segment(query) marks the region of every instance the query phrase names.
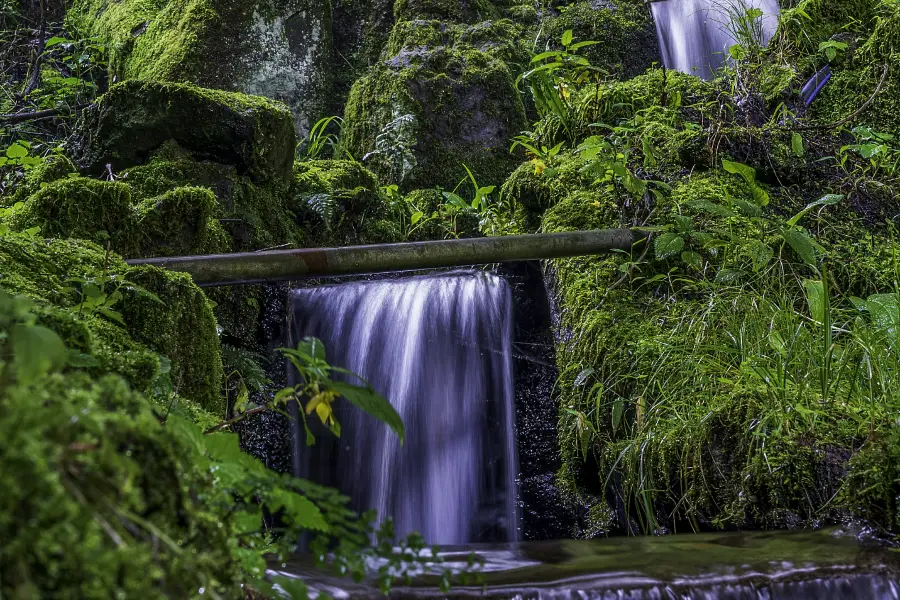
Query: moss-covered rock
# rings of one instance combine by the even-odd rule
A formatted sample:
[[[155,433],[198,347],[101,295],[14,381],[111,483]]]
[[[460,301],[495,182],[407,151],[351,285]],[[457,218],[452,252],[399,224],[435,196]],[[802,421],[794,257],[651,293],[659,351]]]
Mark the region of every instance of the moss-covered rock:
[[[892,66],[900,57],[900,11],[883,4],[872,21],[874,26],[870,34],[861,40],[850,61],[840,67],[811,108],[810,117],[820,123],[828,124],[837,122],[857,113],[871,97],[873,103],[856,118],[854,124],[864,124],[878,131],[893,134],[900,130],[900,76]]]
[[[66,155],[52,155],[39,165],[27,172],[25,176],[15,188],[14,193],[7,198],[0,198],[0,204],[12,205],[26,200],[30,196],[40,190],[42,186],[46,185],[68,176],[76,174],[77,170],[73,162]]]
[[[176,383],[180,396],[198,403],[212,412],[224,415],[224,401],[221,395],[222,371],[216,322],[205,296],[186,276],[148,267],[130,268],[119,257],[90,242],[71,240],[48,240],[16,235],[0,236],[0,284],[8,293],[28,296],[36,302],[40,321],[60,333],[68,347],[80,354],[76,362],[93,375],[115,373],[125,378],[136,390],[147,393],[164,382]],[[169,366],[161,365],[159,355],[167,357]]]
[[[216,199],[208,189],[179,187],[158,196],[139,200],[134,197],[131,186],[122,182],[111,182],[81,177],[67,177],[40,188],[6,219],[12,231],[36,230],[47,237],[91,240],[108,246],[114,251],[130,258],[224,252],[232,246],[215,216],[218,211]]]
[[[575,41],[594,41],[599,43],[585,48],[578,53],[587,58],[593,65],[616,77],[633,77],[643,72],[655,63],[661,62],[660,53],[655,26],[647,3],[640,0],[612,0],[599,2],[595,0],[581,0],[562,7],[557,14],[543,20],[540,35],[541,44],[562,49],[560,41],[565,31],[572,30]]]
[[[80,138],[76,144],[79,165],[89,173],[100,174],[110,168],[115,172],[143,163],[167,141],[173,140],[197,158],[234,166],[258,184],[289,184],[296,140],[290,113],[281,105],[262,98],[200,88],[186,84],[128,81],[112,87],[99,101],[84,112]]]
[[[281,183],[264,185],[258,184],[247,175],[242,175],[235,166],[208,161],[197,160],[187,151],[171,141],[165,144],[142,165],[128,169],[122,173],[121,181],[125,181],[144,202],[170,194],[173,189],[186,187],[210,189],[215,197],[215,209],[211,214],[230,239],[228,246],[234,251],[246,251],[286,244],[295,245],[306,243],[306,235],[295,226],[293,216],[287,207],[289,188]],[[218,234],[210,230],[206,239],[219,240]],[[169,243],[158,238],[156,243]],[[201,192],[192,191],[195,196]]]
[[[460,38],[445,39],[435,24],[428,24],[423,45],[418,42],[419,32],[402,44],[394,37],[390,45],[401,50],[372,69],[354,85],[346,108],[343,143],[353,156],[365,158],[368,166],[381,176],[401,184],[405,189],[426,188],[438,185],[452,189],[465,177],[464,163],[473,170],[480,183],[499,182],[513,169],[515,160],[508,153],[508,140],[525,127],[524,110],[507,63],[495,55],[492,47],[474,47]],[[398,22],[394,31],[415,31]],[[433,46],[436,36],[451,44]]]
[[[154,2],[133,0],[111,3],[104,0],[77,0],[69,11],[69,20],[78,30],[101,38],[111,50],[111,80],[137,79],[193,83],[206,87],[266,96],[287,103],[297,120],[298,133],[305,134],[312,123],[323,116],[330,99],[333,51],[330,2],[321,0],[293,0],[286,2],[271,0],[254,0],[250,2],[201,0],[169,0]]]

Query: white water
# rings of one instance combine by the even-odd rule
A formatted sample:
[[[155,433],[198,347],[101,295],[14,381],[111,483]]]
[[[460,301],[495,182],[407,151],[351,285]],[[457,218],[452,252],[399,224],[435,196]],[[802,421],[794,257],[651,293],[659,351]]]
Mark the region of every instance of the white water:
[[[324,342],[330,363],[358,373],[391,402],[403,419],[408,436],[403,448],[386,426],[354,408],[341,412],[342,435],[339,449],[306,451],[298,470],[337,487],[352,497],[358,510],[375,509],[380,516],[392,516],[399,536],[418,530],[429,544],[459,544],[488,539],[517,540],[515,491],[516,461],[513,402],[511,295],[503,279],[481,273],[457,273],[446,275],[347,284],[294,290],[294,336],[316,336]],[[314,474],[322,462],[330,462],[331,474]]]
[[[710,79],[714,73],[723,64],[728,48],[737,43],[729,28],[728,7],[754,7],[763,10],[761,26],[762,39],[756,41],[764,45],[769,41],[776,31],[779,8],[778,0],[662,0],[651,4],[664,64],[668,68]]]

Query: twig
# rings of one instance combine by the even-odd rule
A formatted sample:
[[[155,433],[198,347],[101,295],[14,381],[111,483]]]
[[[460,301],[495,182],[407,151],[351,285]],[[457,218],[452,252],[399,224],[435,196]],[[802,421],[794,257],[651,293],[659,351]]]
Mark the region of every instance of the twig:
[[[21,95],[22,99],[26,97],[33,91],[41,85],[41,74],[40,70],[41,64],[46,47],[46,0],[40,0],[40,28],[38,44],[36,55],[33,63],[29,80]]]
[[[64,111],[58,108],[36,111],[32,111],[8,114],[0,114],[0,124],[8,124],[10,125],[30,121],[52,118],[63,115]],[[88,104],[75,106],[74,112],[76,113],[90,105]]]
[[[241,421],[250,416],[264,412],[270,409],[266,404],[246,411],[238,416],[214,426],[204,431],[204,435],[210,435],[227,428]]]
[[[838,128],[852,121],[867,109],[871,105],[882,90],[886,81],[889,71],[889,65],[887,62],[884,66],[881,78],[876,88],[870,97],[858,109],[848,116],[838,121],[824,125],[815,125],[791,128],[794,130],[806,131],[811,130],[816,130],[833,129]]]

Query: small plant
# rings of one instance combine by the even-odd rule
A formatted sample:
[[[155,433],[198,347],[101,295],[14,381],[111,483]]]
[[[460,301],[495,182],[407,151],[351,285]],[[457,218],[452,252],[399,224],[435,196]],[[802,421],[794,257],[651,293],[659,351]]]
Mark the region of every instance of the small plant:
[[[343,123],[343,118],[336,116],[331,116],[318,120],[310,131],[309,136],[299,145],[297,153],[300,160],[316,160],[322,158],[323,153],[329,152],[331,158],[336,158],[339,154],[340,142],[340,133]],[[337,129],[337,133],[327,131],[332,124]]]
[[[417,142],[417,118],[409,113],[396,116],[382,128],[375,140],[375,149],[364,156],[362,160],[363,163],[377,159],[385,165],[393,181],[401,184],[418,164],[414,149]]]
[[[602,70],[593,66],[586,58],[577,54],[580,49],[599,43],[594,41],[574,42],[573,30],[566,30],[559,41],[563,49],[543,52],[533,57],[531,61],[533,68],[518,77],[517,84],[523,83],[528,90],[538,112],[541,117],[551,117],[557,120],[571,145],[575,145],[577,133],[574,127],[574,107],[571,101],[572,90],[592,80],[597,81],[606,73]]]

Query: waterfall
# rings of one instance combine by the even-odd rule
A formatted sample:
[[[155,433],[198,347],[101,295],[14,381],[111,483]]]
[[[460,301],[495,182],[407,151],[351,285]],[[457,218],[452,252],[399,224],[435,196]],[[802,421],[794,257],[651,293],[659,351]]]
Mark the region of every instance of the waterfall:
[[[761,9],[763,13],[761,20],[758,43],[766,45],[776,31],[779,8],[778,0],[662,0],[651,4],[664,64],[667,68],[694,74],[705,79],[711,79],[715,71],[723,64],[729,48],[737,42],[729,29],[729,12],[753,7]]]
[[[408,434],[403,448],[385,425],[351,406],[338,413],[343,432],[339,443],[328,443],[322,434],[313,449],[298,448],[295,435],[295,469],[299,474],[337,487],[351,498],[357,510],[375,509],[381,516],[393,517],[398,536],[418,530],[429,544],[459,544],[477,541],[509,541],[517,539],[515,478],[517,473],[513,399],[511,294],[508,284],[498,276],[469,272],[393,280],[371,281],[293,290],[292,295],[293,317],[292,336],[316,336],[324,342],[330,363],[361,375],[394,406],[403,419]]]

